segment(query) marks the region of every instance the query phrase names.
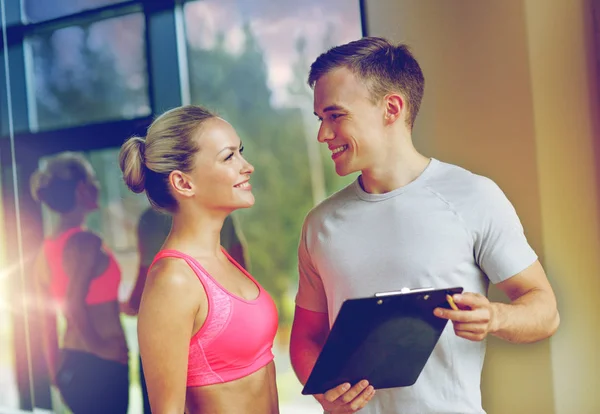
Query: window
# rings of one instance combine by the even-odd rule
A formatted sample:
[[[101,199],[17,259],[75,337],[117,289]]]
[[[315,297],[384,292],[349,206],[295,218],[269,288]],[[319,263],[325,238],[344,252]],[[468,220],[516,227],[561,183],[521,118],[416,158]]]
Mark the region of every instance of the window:
[[[19,395],[16,380],[17,377],[14,345],[15,345],[13,334],[13,314],[18,307],[17,303],[21,298],[11,294],[15,290],[13,285],[20,282],[19,269],[12,269],[7,265],[6,252],[6,240],[3,230],[0,234],[0,273],[0,400],[1,402],[0,407],[4,406],[15,409],[18,408]],[[0,175],[2,179],[0,183],[4,184],[8,177],[12,177],[12,171],[8,171],[4,168]],[[3,203],[0,203],[0,218],[5,220],[4,207]],[[2,193],[0,190],[0,199]]]
[[[128,299],[138,274],[139,260],[137,246],[137,231],[138,219],[143,211],[149,207],[148,200],[144,194],[134,194],[124,184],[117,160],[120,148],[108,148],[100,150],[91,151],[84,154],[92,166],[100,185],[98,205],[98,210],[89,214],[86,221],[86,226],[100,236],[113,252],[121,270],[121,283],[119,289],[119,300],[124,302]],[[130,383],[129,414],[138,414],[143,412],[142,408],[141,385],[139,375],[139,353],[137,337],[137,318],[129,316],[121,315],[121,321],[129,345]],[[44,231],[46,238],[51,235],[57,224],[57,215],[43,205]],[[66,323],[63,317],[58,315],[59,337],[63,335]],[[63,407],[60,398],[55,398],[54,408]],[[41,166],[47,161],[43,158],[40,162]],[[0,370],[0,385],[2,379]],[[3,331],[0,327],[0,336]],[[0,287],[2,281],[0,277]]]
[[[329,48],[361,37],[359,2],[345,0],[319,1],[280,0],[276,2],[265,0],[242,1],[202,0],[185,3],[184,16],[191,101],[215,110],[235,127],[245,146],[245,155],[254,166],[253,187],[257,202],[253,208],[239,212],[240,222],[249,250],[251,272],[276,300],[280,316],[280,328],[275,350],[281,412],[320,413],[319,406],[312,398],[300,396],[300,385],[290,365],[288,353],[290,328],[297,284],[297,246],[303,218],[312,206],[354,178],[337,178],[331,161],[316,141],[318,123],[313,114],[312,92],[306,82],[310,65],[318,55]]]
[[[28,22],[37,22],[52,19],[79,12],[112,4],[123,2],[125,0],[54,0],[50,1],[46,0],[23,0],[24,4],[25,14]]]
[[[33,68],[32,80],[29,88],[33,90],[34,102],[28,103],[34,111],[32,118],[32,130],[66,127],[111,120],[136,118],[150,113],[144,34],[145,30],[143,13],[135,13],[92,23],[68,27],[33,36],[27,39],[31,52]]]

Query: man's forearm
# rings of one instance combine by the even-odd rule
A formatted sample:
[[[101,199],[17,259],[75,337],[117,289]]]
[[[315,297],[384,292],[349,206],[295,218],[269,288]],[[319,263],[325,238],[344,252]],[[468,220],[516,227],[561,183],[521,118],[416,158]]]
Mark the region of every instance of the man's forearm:
[[[554,296],[550,293],[540,289],[536,289],[529,292],[514,301],[510,304],[496,303],[492,303],[492,310],[493,314],[491,332],[493,335],[510,342],[517,343],[529,343],[538,341],[547,338],[555,333],[559,324],[559,317]]]
[[[299,340],[292,340],[290,344],[290,354],[292,366],[300,382],[304,385],[307,381],[310,375],[322,348],[322,345],[308,339],[303,339]]]

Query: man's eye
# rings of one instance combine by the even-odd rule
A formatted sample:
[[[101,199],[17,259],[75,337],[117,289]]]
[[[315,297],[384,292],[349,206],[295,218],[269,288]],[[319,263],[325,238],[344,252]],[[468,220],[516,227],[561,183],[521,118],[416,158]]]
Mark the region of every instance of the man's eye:
[[[334,120],[342,116],[342,114],[333,114],[332,113],[331,118]]]

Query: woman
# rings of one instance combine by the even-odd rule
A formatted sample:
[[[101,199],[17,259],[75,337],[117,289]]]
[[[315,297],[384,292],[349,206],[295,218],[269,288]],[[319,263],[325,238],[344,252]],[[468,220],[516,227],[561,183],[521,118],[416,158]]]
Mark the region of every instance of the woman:
[[[133,137],[122,146],[119,160],[125,182],[136,194],[144,191],[153,207],[172,214],[172,228],[148,273],[139,310],[138,338],[152,412],[160,414],[175,413],[248,413],[273,414],[279,413],[272,348],[277,328],[277,312],[273,301],[265,290],[221,247],[220,232],[226,217],[235,209],[252,207],[254,200],[249,180],[254,168],[242,156],[243,146],[231,125],[199,106],[186,106],[171,110],[156,119],[149,129],[146,138]]]
[[[64,401],[74,414],[114,413],[123,414],[127,413],[129,384],[128,369],[128,348],[119,315],[118,291],[121,275],[119,267],[113,255],[98,236],[84,228],[86,215],[98,208],[98,185],[92,168],[85,158],[73,153],[63,153],[49,159],[45,166],[32,175],[31,190],[33,197],[58,214],[58,224],[52,235],[45,240],[36,260],[35,269],[39,303],[46,312],[44,319],[45,353],[52,379],[60,391]],[[66,320],[66,329],[59,351],[56,339],[55,310],[62,312]]]
[[[158,414],[268,414],[279,414],[272,347],[277,328],[277,312],[273,300],[248,272],[221,247],[220,232],[226,218],[233,210],[250,207],[255,203],[249,181],[254,168],[242,156],[243,148],[240,139],[230,124],[201,107],[191,105],[173,109],[158,117],[149,128],[145,139],[137,137],[130,138],[121,149],[119,161],[125,182],[136,193],[145,192],[153,207],[172,214],[172,227],[160,251],[156,256],[147,275],[138,316],[138,336],[141,356],[152,412]],[[326,399],[350,402],[336,412],[356,412],[369,400],[352,400],[356,396],[348,391],[345,383],[326,393]]]

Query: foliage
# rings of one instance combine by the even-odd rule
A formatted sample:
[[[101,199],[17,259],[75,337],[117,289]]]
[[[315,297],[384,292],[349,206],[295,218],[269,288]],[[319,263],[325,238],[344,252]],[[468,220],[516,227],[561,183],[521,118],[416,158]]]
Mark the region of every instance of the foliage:
[[[257,42],[247,24],[244,29],[246,41],[243,50],[240,54],[227,53],[221,37],[211,49],[189,49],[190,81],[192,101],[215,110],[235,127],[245,146],[245,155],[255,168],[252,180],[254,193],[257,201],[255,207],[238,213],[243,232],[248,244],[252,272],[281,305],[296,276],[296,253],[299,234],[304,216],[312,206],[311,190],[302,114],[299,109],[274,108],[271,104],[271,92],[267,83],[267,71],[265,61]],[[282,322],[288,320],[290,316],[280,311]]]

